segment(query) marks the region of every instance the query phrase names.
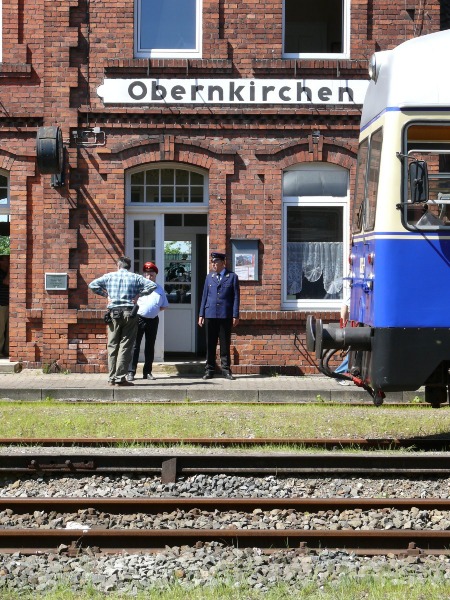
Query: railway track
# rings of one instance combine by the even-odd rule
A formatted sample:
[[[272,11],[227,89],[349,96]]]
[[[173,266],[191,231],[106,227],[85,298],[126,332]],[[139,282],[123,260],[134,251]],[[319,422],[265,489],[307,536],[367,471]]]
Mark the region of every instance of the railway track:
[[[360,555],[377,555],[391,553],[403,556],[436,555],[450,555],[450,531],[422,530],[386,530],[356,531],[352,529],[340,530],[313,530],[291,529],[273,530],[224,528],[218,529],[198,529],[192,528],[170,529],[118,529],[92,528],[81,523],[78,528],[62,528],[54,529],[10,528],[0,529],[0,552],[29,554],[50,553],[66,553],[70,556],[75,556],[84,551],[97,553],[142,552],[156,552],[168,546],[197,546],[213,542],[240,548],[260,548],[266,551],[278,549],[295,549],[303,553],[324,549],[344,549]],[[1,498],[0,503],[0,512],[7,510],[21,515],[32,512],[64,514],[87,510],[108,514],[159,514],[174,511],[204,511],[228,513],[234,511],[252,513],[256,510],[269,511],[273,509],[302,512],[365,510],[395,509],[406,510],[416,509],[446,511],[450,509],[450,500],[388,499],[222,499],[215,498],[199,499],[105,499],[93,498],[51,499],[45,498],[17,499]]]
[[[286,446],[306,448],[319,448],[336,450],[348,448],[357,449],[393,450],[398,449],[443,451],[450,449],[450,438],[436,437],[431,436],[422,438],[269,438],[74,438],[0,438],[0,446],[43,447],[98,447],[102,448],[128,446],[173,446],[216,447],[237,447],[248,448],[262,446]]]
[[[91,474],[105,475],[125,473],[136,475],[153,475],[160,476],[163,483],[175,482],[178,477],[199,474],[221,474],[247,476],[266,476],[270,475],[287,476],[337,476],[344,475],[378,477],[399,475],[404,476],[437,476],[446,477],[450,475],[450,455],[443,453],[439,454],[337,453],[317,453],[313,454],[301,453],[273,453],[245,454],[239,453],[209,454],[117,453],[109,454],[105,452],[90,455],[67,452],[57,449],[57,453],[47,453],[24,449],[21,453],[2,453],[0,463],[0,475],[30,476],[35,475],[65,474],[82,475]]]
[[[393,554],[401,556],[450,555],[450,528],[430,529],[398,528],[382,529],[333,528],[325,526],[321,529],[294,527],[285,524],[268,528],[227,526],[210,528],[177,526],[176,518],[174,527],[154,527],[140,524],[140,515],[160,515],[177,512],[201,511],[213,514],[245,513],[250,517],[257,511],[283,511],[299,513],[322,513],[331,515],[345,511],[409,511],[413,510],[450,512],[450,499],[384,498],[193,498],[166,497],[162,498],[84,498],[26,498],[2,497],[0,501],[0,515],[9,515],[0,522],[0,553],[45,554],[66,554],[72,557],[84,552],[97,554],[134,553],[152,553],[168,547],[195,547],[215,543],[236,548],[259,548],[265,552],[292,548],[301,553],[316,552],[325,548],[350,551],[362,555],[380,555]],[[173,454],[149,452],[109,452],[75,453],[60,447],[53,451],[24,448],[20,453],[2,453],[0,460],[0,476],[15,476],[24,479],[38,479],[43,476],[113,476],[127,473],[130,477],[151,475],[161,478],[161,483],[174,483],[178,478],[201,474],[212,475],[334,478],[344,477],[403,478],[450,477],[450,458],[447,454],[333,453],[273,453]],[[24,515],[32,519],[37,515],[70,515],[73,520],[71,528],[63,526],[47,527],[36,526],[20,527],[4,525],[12,515]],[[105,515],[128,515],[136,524],[127,528],[89,525],[76,518],[80,511]]]

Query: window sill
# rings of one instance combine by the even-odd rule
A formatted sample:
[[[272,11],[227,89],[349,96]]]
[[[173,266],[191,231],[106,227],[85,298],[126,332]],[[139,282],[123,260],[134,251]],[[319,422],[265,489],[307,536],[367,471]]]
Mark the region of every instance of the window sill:
[[[225,59],[195,59],[168,58],[164,59],[160,58],[156,59],[140,58],[138,59],[108,59],[104,68],[106,74],[118,73],[123,74],[125,70],[132,75],[144,75],[150,78],[153,73],[157,73],[170,71],[174,73],[182,73],[187,76],[196,73],[213,71],[219,73],[232,73],[232,61]]]
[[[282,304],[282,310],[288,313],[291,312],[303,314],[318,313],[339,313],[344,300],[324,301],[319,300],[303,301],[303,304]]]
[[[0,77],[31,77],[32,72],[32,68],[30,64],[20,63],[0,63]]]
[[[314,311],[316,313],[324,311],[316,310],[309,310],[299,309],[299,308],[290,310],[281,308],[283,309],[273,311],[269,310],[253,311],[240,311],[240,321],[290,321],[306,321],[307,315]],[[339,309],[335,310],[330,310],[330,312],[339,312]]]
[[[301,75],[308,71],[315,71],[319,69],[325,74],[328,70],[335,76],[342,77],[347,74],[367,76],[368,68],[368,60],[337,59],[319,59],[284,59],[252,59],[252,67],[255,72],[267,72],[265,73],[293,71],[297,75]]]

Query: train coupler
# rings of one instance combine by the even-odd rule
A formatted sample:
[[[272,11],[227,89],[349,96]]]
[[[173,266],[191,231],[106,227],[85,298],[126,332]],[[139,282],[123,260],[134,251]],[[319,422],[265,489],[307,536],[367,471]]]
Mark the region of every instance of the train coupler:
[[[375,406],[381,406],[383,403],[385,397],[385,393],[380,389],[376,390],[372,390],[372,396],[373,402]]]
[[[385,397],[385,393],[380,389],[375,390],[364,382],[362,379],[356,376],[352,376],[352,381],[356,386],[361,387],[371,395],[373,402],[375,406],[381,406],[383,403]]]

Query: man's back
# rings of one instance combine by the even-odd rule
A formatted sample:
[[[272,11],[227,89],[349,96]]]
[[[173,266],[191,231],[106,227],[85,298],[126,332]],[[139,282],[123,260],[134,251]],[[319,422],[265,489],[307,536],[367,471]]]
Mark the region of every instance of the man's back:
[[[109,298],[108,309],[130,307],[134,305],[133,301],[138,294],[148,294],[157,286],[151,281],[146,279],[140,275],[128,271],[127,269],[122,268],[106,274],[90,283],[89,288],[95,293]]]

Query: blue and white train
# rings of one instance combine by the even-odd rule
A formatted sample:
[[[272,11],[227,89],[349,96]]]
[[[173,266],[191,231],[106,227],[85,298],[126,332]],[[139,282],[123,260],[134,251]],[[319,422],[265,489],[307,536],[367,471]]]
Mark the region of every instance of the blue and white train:
[[[381,404],[386,392],[415,390],[425,385],[425,400],[437,408],[449,398],[450,334],[450,80],[448,74],[448,58],[450,54],[450,31],[446,30],[406,41],[394,49],[375,53],[370,61],[369,74],[371,79],[363,106],[352,219],[349,283],[351,288],[350,317],[348,324],[324,324],[310,316],[307,322],[307,348],[316,352],[321,371],[332,377],[345,377],[368,390],[376,404]],[[339,350],[349,349],[349,368],[345,376],[337,376],[329,366],[331,357]]]

